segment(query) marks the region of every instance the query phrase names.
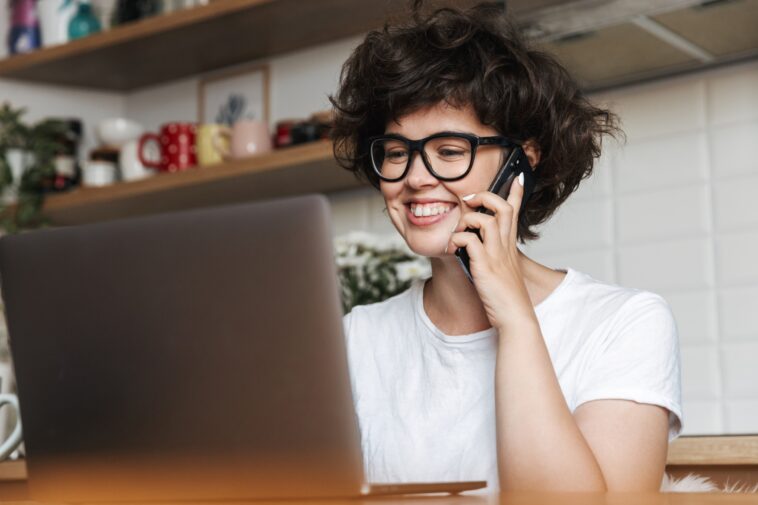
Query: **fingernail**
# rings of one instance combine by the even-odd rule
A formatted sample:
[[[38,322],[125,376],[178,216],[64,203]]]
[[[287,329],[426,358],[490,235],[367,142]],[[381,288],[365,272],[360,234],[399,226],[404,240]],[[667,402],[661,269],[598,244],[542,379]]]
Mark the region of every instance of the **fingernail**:
[[[470,194],[468,195],[463,197],[462,200],[464,201],[468,201],[472,199],[475,195],[476,194]]]
[[[518,181],[521,186],[523,187],[524,183],[524,174],[525,173],[521,172],[518,177]]]

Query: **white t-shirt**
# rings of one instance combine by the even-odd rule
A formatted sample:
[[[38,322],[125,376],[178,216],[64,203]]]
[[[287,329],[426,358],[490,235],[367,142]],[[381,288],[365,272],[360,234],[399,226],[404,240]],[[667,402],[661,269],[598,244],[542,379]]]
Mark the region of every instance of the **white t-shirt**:
[[[423,309],[423,280],[418,280],[406,291],[380,303],[355,307],[344,319],[350,373],[367,478],[371,483],[488,480],[487,492],[499,490],[496,454],[494,380],[497,339],[494,328],[463,336],[448,336],[435,327]],[[681,432],[680,367],[677,327],[667,302],[657,294],[602,282],[569,267],[561,284],[534,309],[561,388],[570,412],[586,401],[601,399],[623,399],[662,406],[669,410],[669,441]]]

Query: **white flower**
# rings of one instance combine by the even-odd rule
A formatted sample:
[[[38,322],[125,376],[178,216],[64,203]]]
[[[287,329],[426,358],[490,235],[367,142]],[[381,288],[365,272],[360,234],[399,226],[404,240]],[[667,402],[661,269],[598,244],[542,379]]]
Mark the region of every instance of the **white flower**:
[[[431,275],[431,269],[428,260],[424,259],[417,259],[413,260],[395,264],[395,267],[398,280],[404,282],[416,278],[423,278]]]

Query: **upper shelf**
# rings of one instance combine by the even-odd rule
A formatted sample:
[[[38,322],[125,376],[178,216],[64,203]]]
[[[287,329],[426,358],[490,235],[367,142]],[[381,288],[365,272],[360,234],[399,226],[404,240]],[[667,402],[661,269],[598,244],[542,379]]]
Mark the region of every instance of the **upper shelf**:
[[[208,5],[148,18],[67,43],[0,60],[0,77],[25,81],[124,92],[214,70],[249,61],[356,35],[381,26],[385,18],[395,12],[406,10],[407,0],[384,0],[380,2],[357,0],[216,0]]]
[[[322,140],[305,144],[284,148],[245,159],[211,166],[194,168],[174,173],[164,173],[140,181],[120,183],[100,188],[80,187],[65,193],[49,195],[45,200],[43,212],[56,225],[73,225],[185,209],[318,192],[328,192],[365,187],[352,173],[338,166],[334,159],[331,141]]]

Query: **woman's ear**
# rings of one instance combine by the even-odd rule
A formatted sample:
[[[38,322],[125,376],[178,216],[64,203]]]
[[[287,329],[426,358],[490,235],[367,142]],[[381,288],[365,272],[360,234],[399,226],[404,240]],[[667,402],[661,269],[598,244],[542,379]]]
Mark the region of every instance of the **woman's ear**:
[[[524,152],[527,157],[532,168],[534,170],[538,164],[541,158],[541,152],[539,146],[536,141],[532,137],[522,144],[522,148]]]

